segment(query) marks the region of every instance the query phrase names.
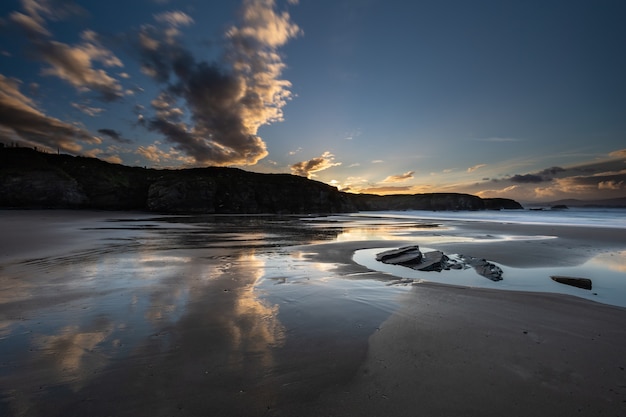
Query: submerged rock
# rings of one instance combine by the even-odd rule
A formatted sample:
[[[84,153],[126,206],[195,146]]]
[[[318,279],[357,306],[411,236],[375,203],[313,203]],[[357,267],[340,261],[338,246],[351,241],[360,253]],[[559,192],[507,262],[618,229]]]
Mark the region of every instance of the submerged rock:
[[[576,287],[581,288],[587,290],[592,290],[592,283],[591,279],[586,278],[582,278],[562,276],[551,276],[552,280],[559,283]]]
[[[503,270],[496,265],[482,258],[460,255],[458,261],[449,257],[440,251],[421,252],[418,245],[413,245],[381,252],[376,255],[376,260],[388,264],[405,266],[415,270],[426,271],[434,271],[439,272],[443,270],[473,268],[480,275],[493,281],[497,281],[502,280]]]

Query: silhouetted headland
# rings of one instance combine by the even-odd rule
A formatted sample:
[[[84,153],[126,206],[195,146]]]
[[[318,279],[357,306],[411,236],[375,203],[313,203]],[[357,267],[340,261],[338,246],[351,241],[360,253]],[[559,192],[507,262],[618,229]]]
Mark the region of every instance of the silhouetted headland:
[[[30,148],[0,147],[0,208],[58,208],[124,210],[143,210],[162,213],[185,213],[248,214],[269,213],[292,214],[317,213],[343,213],[372,210],[477,210],[522,209],[521,205],[513,200],[500,198],[484,199],[474,195],[454,193],[438,193],[384,196],[346,193],[324,183],[289,174],[264,174],[250,172],[235,168],[213,167],[171,170],[133,167],[110,163],[94,158],[43,153]]]

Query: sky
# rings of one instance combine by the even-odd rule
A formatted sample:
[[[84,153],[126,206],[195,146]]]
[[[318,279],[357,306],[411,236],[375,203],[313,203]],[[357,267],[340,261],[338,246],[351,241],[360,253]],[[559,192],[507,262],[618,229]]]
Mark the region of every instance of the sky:
[[[291,173],[324,182],[346,191],[384,194],[451,192],[510,198],[524,202],[553,201],[565,198],[596,199],[626,197],[626,2],[619,0],[258,0],[227,1],[181,0],[80,1],[52,0],[3,0],[0,5],[0,142],[55,152],[92,157],[126,165],[165,168],[228,166],[262,173]]]

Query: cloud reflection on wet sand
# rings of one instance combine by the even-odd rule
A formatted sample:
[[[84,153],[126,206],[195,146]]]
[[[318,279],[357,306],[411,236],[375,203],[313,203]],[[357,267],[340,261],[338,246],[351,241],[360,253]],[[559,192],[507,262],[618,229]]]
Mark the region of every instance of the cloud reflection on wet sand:
[[[93,399],[123,397],[129,381],[138,389],[137,398],[129,402],[143,410],[150,391],[164,384],[163,378],[205,384],[213,390],[222,386],[224,374],[259,374],[273,363],[272,348],[280,345],[285,332],[276,318],[278,308],[258,298],[254,291],[255,282],[263,275],[264,261],[256,257],[254,251],[233,248],[228,250],[194,249],[121,253],[85,257],[77,256],[72,264],[67,258],[42,260],[35,265],[27,263],[11,266],[10,271],[16,277],[25,277],[45,264],[45,276],[16,279],[10,292],[29,302],[25,311],[19,303],[10,306],[10,293],[4,298],[2,320],[3,356],[12,369],[0,376],[12,389],[4,392],[2,401],[14,415],[62,414],[65,407],[87,393]],[[73,392],[51,402],[44,400],[60,390]],[[36,282],[42,279],[46,289],[37,291]],[[50,295],[50,282],[57,282],[56,290]],[[167,373],[158,375],[158,369],[167,369]],[[126,381],[123,387],[113,380]]]

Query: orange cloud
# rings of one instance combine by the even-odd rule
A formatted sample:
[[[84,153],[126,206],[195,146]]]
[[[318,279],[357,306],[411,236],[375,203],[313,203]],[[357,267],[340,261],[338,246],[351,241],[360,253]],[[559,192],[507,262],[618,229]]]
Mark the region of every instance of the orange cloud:
[[[396,175],[392,175],[385,178],[382,182],[385,183],[390,183],[406,181],[406,180],[414,178],[413,173],[414,175],[414,171],[409,171],[407,172],[402,174]]]
[[[617,190],[622,189],[624,185],[624,181],[602,181],[598,183],[598,189],[601,190]]]
[[[341,165],[341,162],[334,162],[334,155],[327,151],[322,154],[321,156],[313,158],[307,161],[298,162],[290,167],[293,174],[295,175],[304,176],[308,178],[315,176],[314,173],[336,166]]]
[[[617,150],[610,153],[609,154],[610,157],[615,158],[626,158],[626,149],[620,149],[622,150]]]

